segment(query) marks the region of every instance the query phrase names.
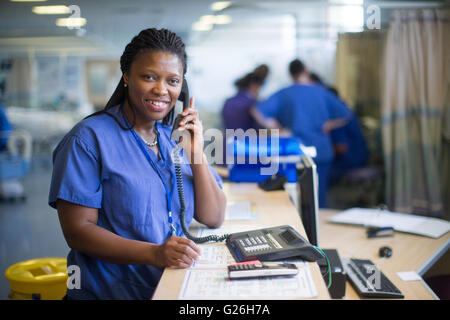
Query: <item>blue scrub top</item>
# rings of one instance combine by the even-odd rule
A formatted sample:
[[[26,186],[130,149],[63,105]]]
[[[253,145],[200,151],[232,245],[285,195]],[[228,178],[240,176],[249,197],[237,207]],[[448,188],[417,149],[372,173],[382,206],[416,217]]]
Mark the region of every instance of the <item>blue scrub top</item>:
[[[8,119],[4,107],[0,103],[0,151],[5,150],[7,146],[7,142],[13,130],[13,128]]]
[[[61,199],[87,207],[98,208],[98,225],[122,237],[162,245],[170,236],[171,228],[169,222],[165,188],[160,176],[170,191],[173,182],[171,171],[175,172],[171,154],[175,142],[170,139],[171,127],[156,123],[158,134],[160,160],[151,149],[145,148],[160,175],[155,170],[148,161],[131,131],[122,129],[112,117],[105,113],[82,120],[62,140],[53,153],[53,172],[49,196],[49,205],[56,209],[56,200]],[[81,289],[68,289],[68,298],[81,299],[150,299],[164,270],[150,265],[122,265],[109,263],[93,258],[73,249],[69,252],[67,265],[79,265],[81,276]],[[182,170],[186,208],[185,215],[187,226],[194,216],[194,199],[193,176],[190,166],[182,153]],[[171,201],[174,222],[178,236],[183,236],[180,220],[180,202],[176,186]],[[109,110],[127,128],[125,117],[119,111],[121,107],[117,106]],[[216,172],[210,168],[220,187],[222,183]]]
[[[344,103],[327,90],[320,85],[310,85],[294,84],[277,92],[264,101],[260,102],[257,107],[265,117],[275,118],[282,126],[291,130],[294,136],[299,137],[306,146],[315,146],[317,153],[316,162],[331,162],[334,156],[334,153],[330,136],[322,132],[323,124],[330,119],[339,118],[345,118],[350,116],[350,111]]]
[[[348,148],[347,152],[341,155],[336,156],[332,164],[331,177],[332,175],[333,182],[337,182],[341,175],[351,169],[363,167],[367,164],[369,157],[369,151],[357,117],[352,111],[350,120],[345,126],[332,130],[330,134],[333,144],[341,143],[342,144],[346,144]]]
[[[245,131],[252,128],[258,131],[259,126],[251,114],[250,110],[258,101],[249,93],[243,90],[236,95],[226,100],[226,101],[222,110],[222,116],[223,124],[225,129],[241,129]]]

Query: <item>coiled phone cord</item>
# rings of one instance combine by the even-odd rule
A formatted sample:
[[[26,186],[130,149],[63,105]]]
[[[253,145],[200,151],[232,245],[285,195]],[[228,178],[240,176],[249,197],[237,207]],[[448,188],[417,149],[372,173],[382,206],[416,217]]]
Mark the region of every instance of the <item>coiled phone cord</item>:
[[[186,237],[196,243],[217,242],[221,242],[225,241],[229,234],[219,235],[211,235],[203,237],[196,237],[192,235],[189,231],[185,221],[185,208],[186,210],[182,174],[180,164],[181,164],[180,155],[181,147],[180,143],[177,143],[174,148],[173,153],[173,159],[175,168],[175,172],[177,188],[180,202],[180,220],[182,229]]]

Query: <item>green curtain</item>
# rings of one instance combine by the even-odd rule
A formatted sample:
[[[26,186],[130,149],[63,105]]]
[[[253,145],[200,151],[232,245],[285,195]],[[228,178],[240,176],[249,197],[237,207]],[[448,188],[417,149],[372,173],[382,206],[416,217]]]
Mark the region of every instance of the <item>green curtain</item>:
[[[335,85],[342,99],[348,104],[350,108],[355,109],[357,106],[363,109],[359,112],[365,116],[369,116],[378,119],[380,118],[380,91],[381,77],[380,77],[384,45],[385,41],[385,32],[382,30],[366,31],[359,33],[339,33],[336,51],[336,68]]]
[[[390,209],[400,212],[413,213],[449,219],[448,203],[450,194],[449,187],[449,151],[450,67],[450,10],[426,9],[423,10],[400,10],[394,12],[388,32],[385,52],[382,95],[382,127],[383,147],[386,172],[386,201]]]
[[[386,30],[368,30],[358,33],[339,33],[336,51],[336,65],[335,84],[340,96],[356,114],[360,122],[370,155],[368,165],[383,170],[384,164],[381,137],[381,92],[383,55],[386,38]],[[376,202],[382,201],[381,188],[373,196]],[[380,203],[373,203],[374,206]]]

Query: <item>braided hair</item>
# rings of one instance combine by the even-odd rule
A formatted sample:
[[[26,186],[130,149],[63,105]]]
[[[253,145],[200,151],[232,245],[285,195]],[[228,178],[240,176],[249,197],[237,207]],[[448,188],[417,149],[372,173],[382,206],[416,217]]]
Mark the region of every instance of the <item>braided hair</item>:
[[[252,84],[262,85],[262,84],[264,80],[260,75],[253,73],[248,73],[243,77],[235,81],[235,85],[239,91],[248,89]]]
[[[176,55],[182,63],[183,71],[183,77],[187,70],[187,56],[185,50],[185,45],[181,38],[176,34],[166,29],[160,29],[150,28],[141,31],[138,35],[136,35],[126,47],[120,59],[120,67],[123,74],[129,73],[132,64],[138,54],[147,51],[158,51],[167,52]],[[110,114],[107,110],[125,101],[128,97],[128,88],[124,88],[124,81],[122,76],[114,92],[107,103],[104,109],[97,112],[87,117],[105,113],[114,118],[123,129],[132,129],[130,128],[124,128],[111,112]],[[173,124],[174,112],[174,108],[163,118],[163,123],[169,125]],[[136,116],[134,107],[130,104],[134,117]],[[134,126],[135,118],[134,119],[132,126]]]
[[[255,84],[261,86],[264,82],[269,72],[269,67],[265,64],[261,64],[252,71],[241,78],[235,81],[234,85],[237,87],[238,91],[247,90],[253,84]]]

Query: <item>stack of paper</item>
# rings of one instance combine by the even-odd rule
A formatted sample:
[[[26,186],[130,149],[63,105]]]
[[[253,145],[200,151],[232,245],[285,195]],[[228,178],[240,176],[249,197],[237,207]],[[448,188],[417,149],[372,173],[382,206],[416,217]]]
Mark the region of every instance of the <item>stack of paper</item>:
[[[317,291],[309,269],[308,263],[299,268],[299,272],[295,277],[233,280],[229,280],[226,269],[207,270],[191,269],[187,271],[182,287],[179,298],[183,299],[278,299],[301,298],[309,298],[317,296]]]
[[[344,211],[331,217],[328,221],[335,223],[353,224],[365,226],[378,227],[384,227],[389,226],[393,227],[396,231],[416,234],[433,238],[438,238],[450,231],[450,222],[440,219],[415,215],[393,212],[377,209],[353,208]]]
[[[225,220],[255,220],[257,219],[257,215],[256,213],[252,211],[250,202],[246,201],[237,201],[233,202],[228,202],[226,207],[226,211]]]

